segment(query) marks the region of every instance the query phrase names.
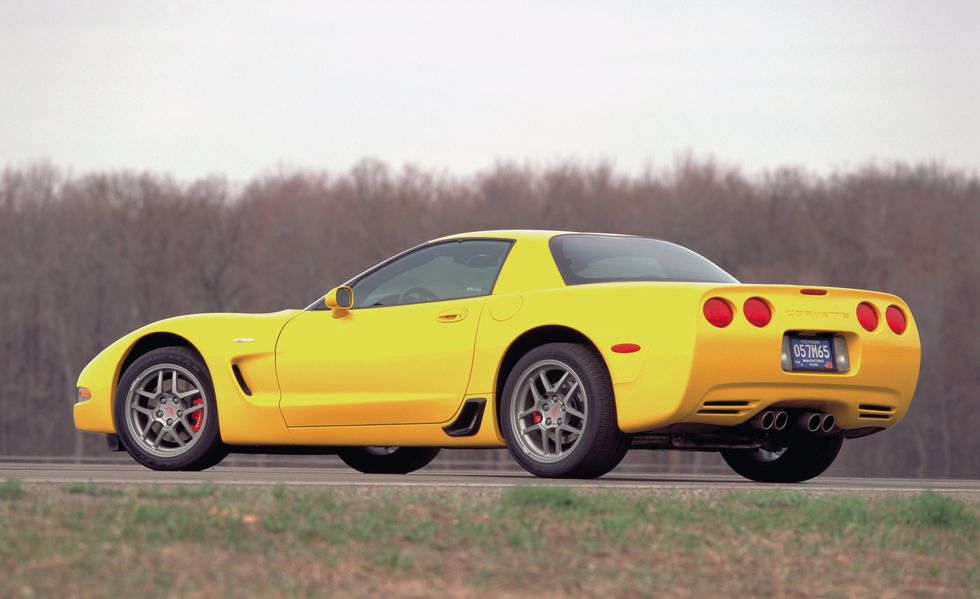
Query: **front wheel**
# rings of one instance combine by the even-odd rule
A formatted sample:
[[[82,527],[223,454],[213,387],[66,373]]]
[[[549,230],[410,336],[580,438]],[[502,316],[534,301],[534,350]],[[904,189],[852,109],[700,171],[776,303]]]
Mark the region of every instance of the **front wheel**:
[[[120,379],[114,405],[114,416],[116,429],[123,446],[136,461],[155,470],[201,470],[215,465],[227,455],[227,448],[221,443],[214,390],[207,367],[195,352],[181,347],[167,347],[150,351],[133,362]]]
[[[338,457],[352,468],[361,472],[371,474],[406,474],[422,468],[430,463],[440,453],[440,448],[420,447],[352,447],[338,450]]]
[[[839,436],[814,436],[812,437],[800,437],[781,443],[778,447],[762,448],[751,450],[722,450],[722,457],[735,472],[748,479],[759,482],[771,482],[794,483],[811,479],[821,474],[833,463],[843,444],[843,438]]]
[[[604,361],[592,348],[577,344],[551,343],[533,349],[520,359],[509,374],[504,387],[500,408],[501,427],[512,457],[526,470],[540,477],[596,478],[610,471],[621,461],[629,447],[630,438],[618,428],[613,388]]]

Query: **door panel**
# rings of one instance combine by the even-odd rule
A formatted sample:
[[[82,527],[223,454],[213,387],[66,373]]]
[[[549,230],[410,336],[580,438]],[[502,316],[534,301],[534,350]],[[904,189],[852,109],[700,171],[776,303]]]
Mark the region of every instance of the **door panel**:
[[[308,311],[291,320],[282,331],[277,347],[277,368],[282,394],[280,408],[289,427],[312,426],[435,423],[447,421],[454,415],[465,393],[471,368],[477,326],[486,297],[461,299],[402,305],[353,309],[344,318],[334,318],[330,311]]]

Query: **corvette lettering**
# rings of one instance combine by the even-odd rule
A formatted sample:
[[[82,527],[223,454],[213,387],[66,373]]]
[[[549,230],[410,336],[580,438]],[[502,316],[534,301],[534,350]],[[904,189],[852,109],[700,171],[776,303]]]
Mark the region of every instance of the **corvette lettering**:
[[[838,318],[846,320],[850,318],[850,314],[846,312],[818,311],[801,310],[789,310],[785,313],[790,317],[813,318]]]

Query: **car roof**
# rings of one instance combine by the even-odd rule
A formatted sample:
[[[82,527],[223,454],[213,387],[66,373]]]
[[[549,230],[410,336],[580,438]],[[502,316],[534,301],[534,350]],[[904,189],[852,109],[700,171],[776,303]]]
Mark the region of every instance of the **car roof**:
[[[442,241],[455,239],[476,238],[495,238],[521,240],[546,240],[558,235],[571,234],[605,235],[616,236],[622,236],[621,234],[605,233],[591,233],[570,231],[552,230],[518,229],[502,229],[500,230],[489,230],[468,232],[450,235],[432,240],[433,241]]]

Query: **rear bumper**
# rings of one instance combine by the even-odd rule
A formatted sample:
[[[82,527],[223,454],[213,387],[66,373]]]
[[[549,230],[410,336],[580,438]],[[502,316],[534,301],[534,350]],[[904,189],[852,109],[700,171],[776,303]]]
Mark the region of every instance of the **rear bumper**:
[[[737,376],[724,376],[720,362],[713,368],[709,361],[692,374],[683,390],[678,388],[672,396],[670,386],[642,375],[636,382],[615,385],[620,428],[626,432],[648,431],[678,423],[697,423],[730,426],[740,425],[762,410],[775,406],[791,408],[806,408],[834,415],[837,425],[843,429],[893,426],[906,414],[913,395],[918,373],[918,349],[893,359],[894,368],[871,368],[865,364],[848,374],[810,374],[778,372],[744,372]]]
[[[920,366],[920,342],[908,308],[897,297],[864,292],[884,312],[884,306],[897,302],[910,317],[907,331],[897,336],[884,325],[869,333],[848,315],[852,308],[840,308],[832,312],[800,314],[799,310],[775,310],[771,325],[759,329],[738,316],[727,328],[716,328],[700,318],[691,338],[672,343],[662,339],[660,347],[674,348],[652,352],[646,359],[640,375],[633,381],[615,385],[620,429],[631,433],[649,431],[680,423],[738,426],[769,407],[806,408],[834,415],[838,428],[893,427],[906,413],[915,391]],[[782,338],[787,333],[802,331],[832,333],[846,338],[851,367],[847,373],[786,372],[781,366]],[[728,294],[736,307],[758,290],[735,288]]]
[[[679,422],[712,424],[733,426],[743,423],[761,410],[774,406],[789,408],[805,408],[834,415],[838,427],[843,429],[860,428],[871,426],[887,428],[895,424],[906,412],[910,398],[894,388],[835,383],[829,384],[757,383],[740,383],[719,385],[709,390],[697,404],[695,410],[683,417]]]

